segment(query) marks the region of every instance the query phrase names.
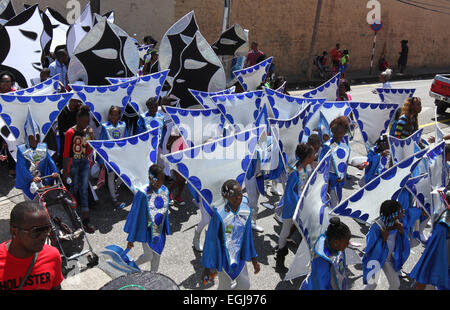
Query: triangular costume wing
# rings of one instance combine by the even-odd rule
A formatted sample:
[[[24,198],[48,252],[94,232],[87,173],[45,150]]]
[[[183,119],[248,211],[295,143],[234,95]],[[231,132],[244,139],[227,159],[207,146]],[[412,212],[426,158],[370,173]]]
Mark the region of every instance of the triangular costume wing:
[[[302,255],[297,252],[300,250],[304,251],[305,249],[301,247],[297,250],[296,256],[289,269],[289,272],[284,280],[290,280],[304,275],[308,273],[307,265],[310,261],[307,254],[311,252],[316,241],[321,234],[325,233],[329,223],[330,204],[327,195],[328,181],[331,156],[331,151],[321,161],[307,182],[300,196],[293,219],[295,225],[302,235],[302,243],[305,241],[307,245],[306,252]]]
[[[359,102],[349,102],[350,105],[353,111],[353,115],[357,123],[367,149],[373,147],[382,134],[386,132],[394,116],[395,112],[398,108],[397,104],[364,103]]]
[[[212,100],[220,111],[231,124],[233,124],[234,128],[238,131],[251,128],[260,115],[263,105],[262,101],[264,96],[264,91],[253,91],[253,92],[225,95],[213,97]]]
[[[395,163],[401,162],[401,161],[415,153],[419,149],[419,145],[423,131],[423,129],[420,129],[409,137],[405,139],[399,139],[395,137],[389,136],[388,138],[390,146],[392,157]]]
[[[232,88],[221,91],[215,92],[206,92],[197,90],[189,89],[189,91],[191,94],[198,102],[204,109],[216,108],[216,106],[214,102],[213,102],[211,98],[217,96],[233,94],[235,93],[235,87],[232,87]]]
[[[309,104],[297,115],[293,118],[289,120],[281,120],[269,119],[272,134],[272,138],[278,142],[271,142],[274,143],[278,143],[278,148],[281,152],[284,166],[285,170],[288,171],[290,165],[293,165],[297,160],[295,153],[296,147],[302,140],[304,132],[304,127],[312,104]]]
[[[41,141],[43,141],[48,132],[57,118],[60,112],[74,95],[71,93],[43,96],[26,96],[4,95],[0,95],[0,115],[16,139],[17,145],[25,143],[25,138],[24,127],[28,113],[30,110],[34,120],[41,129],[42,134]]]
[[[55,94],[58,92],[59,88],[59,74],[56,75],[41,83],[35,85],[35,86],[25,89],[20,90],[13,93],[10,93],[11,95],[40,96],[50,95]]]
[[[246,68],[241,70],[238,70],[233,72],[236,77],[243,88],[245,92],[254,91],[266,80],[268,71],[274,57],[270,57],[259,63],[251,67]]]
[[[405,101],[413,96],[416,90],[417,89],[400,89],[378,88],[380,89],[376,89],[378,94],[380,98],[383,103],[392,104],[398,104],[400,108],[402,107]]]
[[[303,93],[303,97],[313,99],[325,99],[328,101],[336,101],[337,95],[338,97],[339,83],[341,74],[339,73],[335,75],[335,76],[325,83],[317,88],[304,94]]]
[[[195,18],[194,11],[191,11],[171,26],[162,38],[159,49],[159,63],[161,70],[169,70],[167,82],[172,86],[174,78],[181,68],[181,54],[186,47],[190,44],[195,35],[198,30],[198,26]]]
[[[246,174],[261,136],[266,130],[265,126],[260,127],[245,131],[198,146],[178,152],[165,155],[164,157],[168,164],[188,181],[191,186],[197,191],[206,204],[205,206],[210,212],[213,207],[218,207],[224,203],[221,193],[221,189],[224,182],[229,179],[236,179],[242,186]]]
[[[108,77],[120,77],[124,78],[133,76],[138,72],[139,57],[137,48],[129,36],[118,27],[105,19],[95,25],[92,29],[80,42],[76,48],[69,64],[68,73],[68,77],[71,84],[81,80],[87,85],[105,85],[109,84],[105,78]]]
[[[239,25],[235,24],[224,32],[216,42],[212,44],[212,47],[217,56],[245,56],[248,52],[249,48],[248,41],[248,37],[243,28]]]
[[[358,220],[371,224],[379,215],[379,210],[382,203],[386,200],[396,200],[417,166],[423,158],[427,151],[426,149],[407,158],[403,161],[395,165],[374,179],[347,199],[342,202],[331,211],[338,215],[351,217]]]
[[[209,45],[205,39],[198,30],[193,39],[181,53],[180,64],[180,68],[173,80],[173,86],[169,94],[180,99],[180,107],[187,108],[196,105],[197,101],[192,96],[188,89],[193,89],[201,91],[214,92],[221,91],[226,88],[226,78],[224,69],[220,60]]]
[[[75,22],[75,23],[70,26],[67,32],[67,50],[70,57],[72,57],[77,47],[82,40],[90,31],[94,25],[93,15],[91,11],[90,3],[88,3],[82,13]]]
[[[166,107],[167,112],[177,127],[187,146],[191,147],[203,145],[207,140],[212,139],[214,140],[223,137],[225,132],[225,128],[231,125],[225,118],[219,110],[220,109],[197,110],[181,109],[178,108]]]
[[[429,181],[433,192],[432,197],[433,215],[433,220],[437,220],[438,218],[446,208],[440,199],[439,195],[434,193],[438,190],[442,190],[445,192],[446,187],[447,173],[445,155],[445,140],[436,146],[432,149],[426,154],[427,158],[428,166]]]
[[[67,33],[70,27],[70,25],[66,19],[57,11],[51,8],[47,8],[45,12],[50,21],[52,25],[53,31],[52,42],[50,48],[50,53],[54,53],[56,47],[66,45],[67,43]]]
[[[103,141],[89,141],[89,143],[97,153],[122,180],[134,194],[141,188],[148,185],[148,169],[157,162],[158,136],[158,130],[155,128],[141,134],[123,139]],[[130,161],[129,154],[133,154],[133,160]]]
[[[131,95],[131,99],[130,103],[131,105],[137,113],[141,114],[147,111],[146,104],[147,100],[152,97],[159,98],[161,91],[167,76],[168,70],[164,71],[139,77],[129,78],[106,78],[111,84],[115,85],[132,80],[136,80],[136,85],[135,83],[134,89]]]
[[[32,80],[40,76],[42,50],[41,41],[41,37],[44,31],[44,25],[39,10],[38,5],[34,5],[11,19],[2,27],[0,27],[0,71],[9,71],[15,76],[16,80],[20,87],[25,88],[30,86]]]
[[[108,120],[108,113],[111,106],[116,105],[124,109],[129,102],[129,100],[137,80],[130,80],[132,81],[110,86],[91,86],[69,85],[76,94],[90,109],[96,119],[100,124]]]
[[[268,109],[268,114],[269,118],[284,120],[292,119],[295,116],[306,106],[312,103],[313,105],[317,104],[321,104],[326,101],[323,99],[308,99],[301,97],[293,97],[273,90],[268,88],[264,88],[265,93],[267,100],[269,104]]]

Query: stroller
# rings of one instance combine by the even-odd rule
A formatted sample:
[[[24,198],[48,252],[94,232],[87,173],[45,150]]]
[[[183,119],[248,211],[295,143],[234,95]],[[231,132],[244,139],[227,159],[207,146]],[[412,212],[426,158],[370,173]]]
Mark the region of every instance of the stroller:
[[[91,268],[97,265],[99,260],[98,255],[94,252],[85,232],[80,218],[76,211],[77,204],[73,196],[65,187],[60,177],[56,181],[55,185],[47,186],[37,189],[37,198],[40,204],[45,207],[49,219],[52,227],[52,230],[49,236],[50,244],[58,249],[61,254],[62,262],[62,272],[65,277],[75,266],[68,268],[68,262],[75,260],[87,254],[88,263],[86,267]],[[89,249],[83,250],[84,241],[85,236]],[[51,178],[51,176],[41,177],[42,180]]]

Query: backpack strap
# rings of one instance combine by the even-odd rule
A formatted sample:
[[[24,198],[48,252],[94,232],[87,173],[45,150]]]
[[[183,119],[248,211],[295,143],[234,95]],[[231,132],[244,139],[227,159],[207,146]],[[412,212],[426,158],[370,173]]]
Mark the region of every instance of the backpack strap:
[[[26,274],[21,283],[18,289],[18,290],[22,290],[22,289],[26,282],[37,260],[38,254],[40,253],[36,252],[34,255],[32,260],[30,264]]]

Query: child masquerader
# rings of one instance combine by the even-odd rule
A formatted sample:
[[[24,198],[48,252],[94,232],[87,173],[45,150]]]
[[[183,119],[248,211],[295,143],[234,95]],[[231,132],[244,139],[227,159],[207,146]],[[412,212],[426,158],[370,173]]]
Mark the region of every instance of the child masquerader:
[[[318,238],[314,245],[311,266],[311,272],[303,282],[300,288],[302,290],[348,290],[348,281],[346,260],[345,251],[349,244],[351,236],[351,232],[348,226],[340,221],[339,217],[332,217],[330,221],[327,231]]]
[[[324,143],[319,158],[319,163],[331,149],[332,152],[331,159],[329,183],[329,190],[332,206],[336,206],[342,199],[342,191],[344,186],[350,153],[350,148],[344,138],[350,128],[349,119],[345,116],[341,116],[332,121],[330,125],[330,130],[333,137]]]
[[[432,234],[426,244],[426,247],[421,257],[409,275],[409,277],[416,280],[416,289],[421,290],[425,289],[426,285],[432,285],[441,290],[450,290],[450,211],[446,210],[434,225]]]
[[[205,269],[201,278],[207,281],[212,281],[215,275],[215,270],[219,272],[218,277],[219,281],[218,290],[227,290],[231,289],[246,290],[250,288],[250,282],[247,269],[246,262],[251,261],[253,265],[255,275],[260,271],[260,266],[256,259],[257,255],[254,245],[251,223],[251,215],[252,211],[248,203],[248,199],[243,196],[241,185],[235,180],[228,180],[223,185],[221,191],[226,203],[215,210],[208,228],[204,245],[204,250],[201,262]]]
[[[404,216],[404,210],[399,202],[392,200],[388,200],[383,202],[380,208],[380,216],[371,227],[366,237],[366,246],[365,253],[362,260],[363,266],[363,281],[365,290],[372,290],[376,288],[379,277],[379,272],[382,268],[389,283],[389,290],[398,290],[400,287],[400,270],[408,258],[410,253],[410,243],[408,235],[405,231],[401,221]]]
[[[159,267],[160,257],[164,249],[167,235],[170,235],[169,218],[169,190],[163,185],[165,177],[163,169],[157,165],[152,165],[149,169],[149,185],[135,194],[130,212],[125,223],[124,230],[128,235],[127,242],[128,240],[127,248],[132,249],[136,241],[142,243],[143,250],[143,254],[136,260],[136,264],[140,265],[146,262],[150,262],[152,272],[157,272]]]
[[[388,141],[387,136],[383,135],[376,143],[376,145],[369,150],[367,162],[368,162],[368,166],[365,169],[364,184],[367,184],[379,175],[388,169],[390,165],[390,154],[389,145]]]
[[[311,165],[314,160],[314,148],[310,145],[302,143],[297,146],[296,151],[297,162],[294,170],[289,175],[283,199],[282,216],[282,229],[279,237],[277,254],[276,259],[276,270],[283,273],[287,271],[287,269],[284,264],[285,258],[288,254],[287,239],[290,234],[293,227],[293,218],[297,204],[300,198],[300,196],[312,172]]]
[[[99,140],[113,140],[126,138],[129,137],[125,122],[121,121],[120,120],[122,112],[121,108],[117,106],[111,106],[108,114],[109,120],[102,124]],[[108,166],[107,169],[108,183],[108,187],[113,203],[114,207],[120,209],[125,207],[125,203],[117,201],[116,181],[115,183],[116,176],[115,172]],[[97,161],[101,164],[105,164],[101,158]]]
[[[16,188],[21,189],[23,192],[26,200],[34,200],[36,196],[36,191],[37,189],[49,184],[49,180],[42,180],[41,177],[50,176],[54,179],[59,178],[57,166],[49,154],[47,146],[45,143],[40,143],[40,130],[38,125],[32,118],[29,112],[24,128],[25,134],[25,144],[18,146],[17,151],[16,180]]]

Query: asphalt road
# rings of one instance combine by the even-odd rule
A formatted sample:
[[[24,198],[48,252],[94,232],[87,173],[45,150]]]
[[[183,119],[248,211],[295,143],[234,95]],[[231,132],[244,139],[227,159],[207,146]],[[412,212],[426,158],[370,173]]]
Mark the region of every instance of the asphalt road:
[[[98,228],[94,234],[87,236],[94,250],[101,257],[98,267],[81,271],[85,263],[85,258],[80,259],[79,263],[63,283],[63,289],[77,289],[96,290],[119,275],[104,262],[108,258],[100,253],[106,245],[115,244],[126,247],[126,234],[122,231],[133,197],[124,185],[120,190],[120,198],[128,204],[123,210],[115,210],[112,206],[105,188],[99,190],[100,203],[91,212],[92,223]],[[200,276],[203,269],[200,263],[201,254],[193,250],[192,243],[195,227],[200,219],[200,212],[191,202],[191,197],[186,188],[182,196],[187,203],[183,206],[173,206],[170,210],[170,229],[173,234],[168,237],[159,268],[159,272],[173,279],[182,289],[191,290],[207,289],[214,290],[217,284],[204,287],[200,283]],[[253,234],[261,270],[259,274],[255,275],[251,264],[248,264],[251,286],[255,290],[281,290],[298,289],[303,278],[299,278],[292,281],[283,281],[283,276],[275,272],[274,248],[277,244],[281,226],[274,220],[273,211],[260,205],[257,224],[264,228],[264,232]],[[14,204],[23,200],[20,191],[14,188],[14,179],[8,178],[6,165],[0,164],[0,243],[9,239],[9,214]],[[434,134],[434,102],[428,94],[432,80],[417,80],[413,81],[391,83],[394,88],[417,88],[415,96],[422,98],[423,111],[420,115],[419,123],[424,127],[424,138]],[[370,92],[380,84],[352,86],[351,94],[354,101],[371,102],[379,102],[379,97]],[[341,218],[352,230],[354,241],[362,244],[361,249],[364,249],[366,228],[362,227],[350,218]],[[348,183],[344,191],[344,198],[349,196],[359,188],[357,182],[361,175],[359,170],[350,167],[349,173],[352,178]],[[352,290],[362,289],[362,265],[350,266],[351,276],[350,281]],[[410,256],[403,269],[407,273],[411,271],[423,251],[423,245],[418,245],[412,248]],[[355,140],[351,145],[353,157],[364,155],[364,147],[361,142],[361,138],[358,133]],[[450,127],[444,122],[449,121],[450,115],[438,118],[444,123],[439,124],[444,133],[450,133]],[[287,267],[295,256],[296,246],[289,243],[290,251],[286,259]],[[141,246],[137,243],[129,254],[136,259],[142,252]],[[276,203],[280,198],[269,196],[260,198],[260,203]],[[402,280],[401,289],[411,289],[412,281],[407,277]],[[377,289],[387,289],[387,281],[382,274],[381,282]],[[295,91],[291,95],[300,95],[303,91]],[[201,238],[203,242],[205,232]]]

